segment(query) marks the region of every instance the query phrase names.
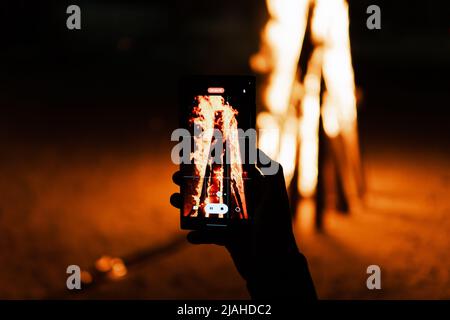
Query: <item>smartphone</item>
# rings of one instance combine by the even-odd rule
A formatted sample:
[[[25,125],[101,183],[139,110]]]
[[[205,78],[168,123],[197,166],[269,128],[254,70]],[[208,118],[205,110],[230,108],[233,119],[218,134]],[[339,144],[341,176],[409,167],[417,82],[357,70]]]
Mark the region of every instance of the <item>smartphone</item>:
[[[256,149],[256,141],[244,133],[249,129],[255,129],[255,78],[251,76],[197,76],[184,78],[181,82],[181,97],[180,101],[181,115],[181,127],[187,130],[190,141],[189,161],[182,163],[180,169],[182,174],[181,193],[183,201],[180,213],[181,229],[221,229],[236,225],[249,224],[252,218],[252,199],[249,191],[251,183],[250,164],[247,156],[251,148]]]

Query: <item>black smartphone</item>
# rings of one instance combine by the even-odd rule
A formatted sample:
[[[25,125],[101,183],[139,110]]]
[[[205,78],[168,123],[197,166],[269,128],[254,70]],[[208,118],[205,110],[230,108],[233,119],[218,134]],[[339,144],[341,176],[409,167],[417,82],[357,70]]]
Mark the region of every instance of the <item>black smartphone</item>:
[[[185,129],[188,141],[189,150],[184,150],[184,160],[180,168],[182,174],[181,193],[183,201],[180,216],[182,229],[215,229],[250,223],[252,216],[252,205],[251,194],[249,190],[251,181],[249,152],[256,151],[255,129],[255,78],[251,76],[195,76],[182,79],[180,104],[181,112],[181,127]]]

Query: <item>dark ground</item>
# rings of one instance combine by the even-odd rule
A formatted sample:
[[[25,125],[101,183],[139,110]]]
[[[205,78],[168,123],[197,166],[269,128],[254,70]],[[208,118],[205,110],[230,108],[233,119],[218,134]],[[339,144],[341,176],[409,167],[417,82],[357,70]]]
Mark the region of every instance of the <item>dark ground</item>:
[[[157,148],[129,145],[118,148],[105,148],[84,146],[40,145],[26,144],[6,145],[1,162],[1,198],[0,231],[2,236],[0,262],[0,295],[5,298],[41,298],[64,293],[65,267],[71,263],[89,268],[100,255],[124,256],[163,247],[180,235],[177,210],[169,206],[168,200],[171,193],[177,190],[170,177],[177,167],[170,164],[170,144]],[[364,136],[364,166],[369,188],[365,201],[349,216],[327,212],[324,234],[315,233],[312,229],[308,203],[304,203],[295,227],[299,245],[309,259],[314,280],[321,298],[450,298],[448,240],[450,206],[447,197],[450,187],[450,165],[448,149],[440,149],[432,136],[428,144],[403,145],[393,144],[397,136],[380,139]],[[213,246],[193,246],[183,242],[177,249],[143,260],[140,265],[131,266],[128,277],[103,284],[86,291],[82,296],[100,298],[238,298],[247,296],[244,286],[224,249]],[[381,265],[383,290],[378,293],[365,289],[365,268],[371,264]]]

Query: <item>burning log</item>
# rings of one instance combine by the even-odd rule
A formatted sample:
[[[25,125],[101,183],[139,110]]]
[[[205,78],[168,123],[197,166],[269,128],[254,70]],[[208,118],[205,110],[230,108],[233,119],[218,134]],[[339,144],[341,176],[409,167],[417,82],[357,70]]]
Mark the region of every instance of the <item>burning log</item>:
[[[364,192],[364,181],[360,161],[357,125],[356,97],[348,31],[348,4],[343,0],[266,0],[270,18],[262,32],[260,51],[250,59],[251,68],[267,75],[267,79],[262,99],[265,110],[258,115],[257,124],[261,132],[259,147],[283,165],[286,182],[291,188],[291,201],[297,202],[300,197],[309,197],[316,194],[317,214],[319,217],[324,207],[323,183],[318,180],[324,178],[319,163],[319,152],[323,158],[329,153],[334,164],[338,193],[340,197],[341,209],[345,209],[354,195],[362,196]],[[299,67],[299,61],[305,35],[309,35],[313,46],[302,80],[302,73]],[[328,139],[330,143],[319,147],[322,139]],[[323,136],[319,133],[323,128]]]

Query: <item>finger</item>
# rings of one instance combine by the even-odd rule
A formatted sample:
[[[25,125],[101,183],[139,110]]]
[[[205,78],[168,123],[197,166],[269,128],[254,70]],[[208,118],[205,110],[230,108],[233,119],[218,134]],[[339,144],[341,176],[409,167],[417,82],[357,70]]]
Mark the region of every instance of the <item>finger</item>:
[[[177,193],[173,193],[170,198],[170,202],[173,206],[177,208],[181,208],[182,203],[182,199],[181,194]]]
[[[255,164],[250,166],[249,167],[249,173],[251,178],[255,178],[257,179],[264,178],[264,175],[260,168],[259,168],[257,164]]]
[[[182,175],[181,171],[178,171],[174,173],[172,177],[173,182],[178,185],[181,185],[182,179]]]
[[[187,240],[192,244],[207,244],[226,245],[226,237],[222,232],[214,231],[191,231],[187,236]]]

